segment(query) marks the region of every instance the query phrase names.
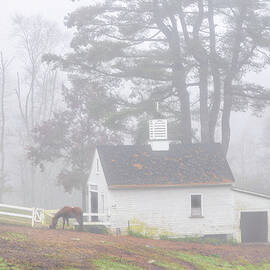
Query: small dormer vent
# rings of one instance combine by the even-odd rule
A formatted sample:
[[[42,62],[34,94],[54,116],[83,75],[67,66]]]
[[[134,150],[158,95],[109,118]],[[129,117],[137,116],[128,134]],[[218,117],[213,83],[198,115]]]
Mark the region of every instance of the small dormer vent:
[[[165,119],[155,119],[149,121],[149,139],[152,140],[167,140],[167,120]]]

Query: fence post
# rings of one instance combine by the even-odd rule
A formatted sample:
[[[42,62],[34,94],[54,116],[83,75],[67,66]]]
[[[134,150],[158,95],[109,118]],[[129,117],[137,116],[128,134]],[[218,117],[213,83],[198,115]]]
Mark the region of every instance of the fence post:
[[[32,227],[34,227],[35,219],[35,208],[32,208]]]
[[[41,216],[42,214],[41,221],[42,225],[46,224],[45,223],[45,213],[44,209],[42,209],[42,213]]]

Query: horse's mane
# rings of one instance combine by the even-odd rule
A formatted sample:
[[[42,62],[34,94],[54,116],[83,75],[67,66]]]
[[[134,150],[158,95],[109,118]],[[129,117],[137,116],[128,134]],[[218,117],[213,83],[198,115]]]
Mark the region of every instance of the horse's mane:
[[[62,213],[61,209],[62,210],[61,208],[58,212],[56,212],[55,216],[54,214],[54,219],[57,219],[61,217]]]
[[[58,211],[54,216],[54,218],[59,218],[61,213]]]

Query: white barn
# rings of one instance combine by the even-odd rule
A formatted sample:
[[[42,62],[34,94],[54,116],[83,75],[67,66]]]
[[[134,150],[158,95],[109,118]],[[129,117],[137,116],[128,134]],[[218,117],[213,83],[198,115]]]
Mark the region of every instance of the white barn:
[[[270,241],[269,226],[270,197],[263,195],[234,188],[234,178],[228,163],[219,144],[185,144],[173,143],[167,140],[166,129],[166,122],[160,120],[161,133],[157,136],[156,127],[150,124],[150,141],[148,145],[97,146],[94,154],[88,182],[88,209],[92,222],[104,222],[114,231],[126,232],[131,220],[141,221],[152,228],[156,228],[160,235],[164,231],[176,236],[201,236],[210,237],[215,236],[233,238],[239,242],[266,242]]]

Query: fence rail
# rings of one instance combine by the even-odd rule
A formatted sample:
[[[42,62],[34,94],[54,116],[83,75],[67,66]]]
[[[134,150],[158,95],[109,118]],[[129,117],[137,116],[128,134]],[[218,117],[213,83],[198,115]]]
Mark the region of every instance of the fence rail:
[[[35,224],[35,223],[39,223],[43,224],[44,222],[44,209],[36,208],[32,208],[17,206],[4,204],[0,204],[0,209],[3,211],[0,211],[0,216],[8,216],[20,218],[24,218],[31,219],[32,228]],[[29,212],[29,214],[27,213],[18,213],[18,210],[25,212]],[[5,211],[2,210],[5,209]]]
[[[110,224],[109,219],[109,215],[105,213],[91,213],[85,212],[84,214],[83,212],[83,217],[87,217],[87,221],[84,221],[84,224],[87,225],[102,225],[109,226]],[[97,217],[97,220],[95,221],[91,219],[93,217]],[[76,221],[75,224],[77,225]]]
[[[0,204],[0,207],[3,208],[9,208],[19,210],[32,211],[33,208],[25,207],[10,205],[4,204]]]
[[[2,215],[3,216],[7,216],[17,218],[25,218],[31,220],[32,227],[37,223],[45,224],[45,215],[50,217],[52,218],[58,210],[46,210],[39,208],[33,208],[17,206],[14,205],[0,204],[0,219]],[[86,212],[88,213],[83,213],[83,217],[84,217],[88,220],[84,222],[84,224],[101,225],[110,225],[109,219],[110,215],[106,213],[90,213]],[[78,225],[76,221],[74,221],[73,225]],[[92,216],[96,218],[96,220],[92,220]]]
[[[105,216],[104,217],[108,216],[108,214],[102,213],[83,213],[83,216],[89,216],[87,217],[96,216],[100,217],[103,216],[101,217]]]

